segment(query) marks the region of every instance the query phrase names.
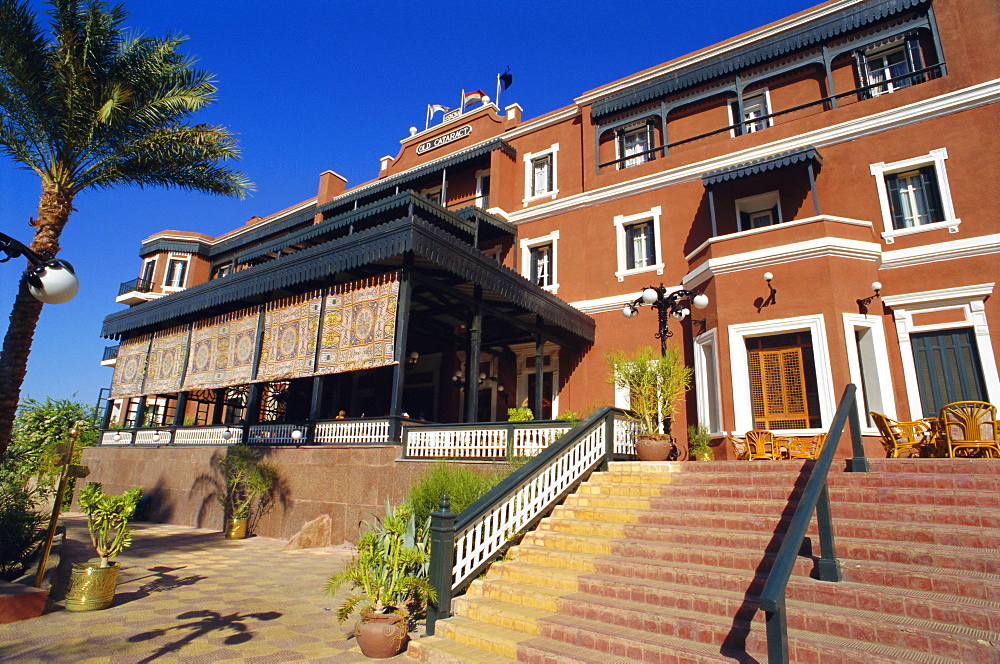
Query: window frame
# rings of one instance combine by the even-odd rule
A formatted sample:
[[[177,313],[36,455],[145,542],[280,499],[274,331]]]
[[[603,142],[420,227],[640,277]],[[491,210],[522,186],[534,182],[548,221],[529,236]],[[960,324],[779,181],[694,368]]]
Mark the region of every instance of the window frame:
[[[948,156],[946,148],[939,148],[921,156],[889,163],[881,162],[870,165],[870,172],[875,178],[884,230],[881,236],[887,244],[892,244],[896,237],[917,233],[946,229],[951,233],[958,233],[961,220],[956,217],[945,165]],[[943,220],[898,229],[894,227],[887,177],[909,172],[933,165],[937,186]]]
[[[662,251],[662,237],[660,220],[662,211],[661,206],[655,206],[648,211],[630,215],[618,215],[614,217],[614,224],[616,235],[617,263],[618,268],[614,274],[619,282],[623,281],[625,276],[655,271],[657,275],[663,275],[664,267]],[[640,267],[629,268],[627,259],[628,227],[650,222],[654,236],[653,240],[654,260],[653,264]]]
[[[878,435],[878,431],[868,417],[868,412],[874,411],[884,414],[893,419],[902,419],[897,416],[888,350],[882,318],[854,313],[842,313],[849,373],[852,381],[857,387],[856,400],[864,435]],[[861,357],[855,335],[863,330],[871,346],[868,359]]]
[[[737,112],[739,107],[738,100],[732,100],[727,106],[730,124],[730,137],[752,134],[774,126],[773,117],[768,117],[762,120],[742,118],[737,120]],[[764,111],[761,115],[769,116],[773,112],[768,88],[760,88],[754,90],[743,98],[742,108],[745,117],[748,105],[758,103],[762,105]],[[765,123],[764,127],[756,127],[760,123]]]
[[[167,263],[164,275],[162,289],[165,291],[177,291],[185,289],[187,281],[190,275],[190,255],[180,255],[170,254],[167,259]],[[180,285],[171,284],[172,279],[173,263],[183,264],[181,274]]]
[[[617,169],[621,170],[654,160],[655,155],[651,150],[655,148],[652,124],[648,118],[619,128],[617,128],[615,138]],[[625,152],[626,141],[630,135],[644,134],[645,138],[645,147],[639,155],[627,156]]]
[[[882,296],[882,302],[892,308],[903,370],[904,385],[913,386],[906,394],[909,411],[905,419],[919,418],[922,408],[918,386],[918,377],[913,352],[911,337],[913,333],[948,330],[971,327],[978,347],[980,362],[990,400],[1000,399],[1000,378],[984,304],[985,298],[993,294],[995,282],[955,288]],[[914,315],[944,312],[953,311],[958,313],[957,317],[949,322],[922,325],[914,321]]]
[[[485,181],[491,185],[491,174],[490,170],[482,170],[475,173],[476,179],[476,184],[475,205],[483,209],[488,209],[490,196],[490,186],[487,186],[485,192],[483,185]]]
[[[534,283],[531,278],[532,268],[532,260],[531,253],[533,249],[545,246],[551,246],[549,267],[551,284],[539,287],[554,294],[558,293],[559,286],[558,277],[558,242],[560,235],[560,231],[556,230],[546,235],[533,238],[522,239],[519,244],[521,252],[521,273],[524,278]]]
[[[721,382],[719,374],[717,331],[713,328],[697,336],[694,340],[694,384],[696,396],[698,423],[705,425],[712,437],[724,435],[721,401]]]
[[[559,144],[555,143],[550,148],[537,152],[523,154],[523,160],[525,168],[524,173],[525,177],[523,205],[543,199],[555,199],[558,195],[558,156]],[[536,193],[534,183],[535,162],[544,159],[549,159],[550,177],[549,175],[550,185],[549,189]]]
[[[798,332],[809,332],[812,338],[814,367],[820,411],[820,427],[782,430],[783,435],[813,435],[826,431],[832,421],[836,406],[836,395],[834,389],[828,340],[826,333],[824,315],[814,315],[732,325],[728,326],[728,335],[732,392],[734,408],[734,431],[743,432],[754,429],[751,400],[748,352],[746,346],[746,338]]]
[[[734,202],[736,213],[737,228],[739,232],[759,229],[777,225],[783,222],[783,217],[781,211],[780,190],[776,190],[738,199]],[[752,215],[764,211],[773,212],[773,222],[763,226],[751,226],[747,228],[743,227],[743,214]],[[752,217],[748,220],[752,223]]]
[[[140,275],[140,280],[144,280],[148,281],[151,287],[155,282],[155,276],[157,260],[156,256],[144,260]],[[146,275],[148,271],[149,276],[147,279]]]

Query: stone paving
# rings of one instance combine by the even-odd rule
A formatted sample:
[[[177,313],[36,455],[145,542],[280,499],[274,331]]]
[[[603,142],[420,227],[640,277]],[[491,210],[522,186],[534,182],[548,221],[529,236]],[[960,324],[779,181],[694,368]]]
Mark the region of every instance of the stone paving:
[[[321,593],[324,582],[350,559],[352,553],[338,548],[283,550],[285,541],[259,537],[226,541],[218,531],[168,525],[137,523],[132,546],[116,559],[122,566],[115,601],[107,610],[86,612],[67,612],[60,601],[51,602],[45,614],[37,618],[0,626],[0,662],[61,664],[236,663],[270,664],[284,662],[304,662],[330,664],[373,661],[362,655],[352,634],[353,622],[338,625],[334,612],[340,602]],[[92,553],[82,515],[64,515],[60,521],[68,526],[68,541],[64,555],[72,560],[86,560]],[[380,662],[414,662],[404,654]]]

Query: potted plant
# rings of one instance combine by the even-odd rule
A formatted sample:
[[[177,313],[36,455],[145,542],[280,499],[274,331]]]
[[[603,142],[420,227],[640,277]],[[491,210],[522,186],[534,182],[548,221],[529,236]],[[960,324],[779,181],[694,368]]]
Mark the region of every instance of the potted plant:
[[[143,492],[140,486],[134,487],[120,495],[105,494],[101,483],[90,482],[81,490],[78,502],[81,509],[87,516],[88,532],[100,561],[74,564],[72,570],[65,603],[66,609],[72,611],[83,611],[104,609],[110,605],[114,597],[119,569],[119,564],[110,560],[131,544],[132,530],[126,527]]]
[[[534,419],[533,411],[527,407],[515,407],[513,408],[508,408],[508,421],[514,422],[517,421],[530,421]]]
[[[688,454],[690,459],[701,461],[710,461],[714,459],[714,455],[709,444],[710,440],[707,427],[703,424],[693,425],[688,427]]]
[[[609,380],[616,388],[627,390],[630,397],[631,418],[637,425],[639,430],[636,437],[636,453],[642,461],[659,461],[677,458],[677,451],[670,435],[670,424],[679,401],[689,388],[692,370],[684,365],[679,350],[670,348],[661,357],[651,346],[641,346],[631,356],[620,350],[609,353],[606,358],[611,372]],[[661,422],[664,430],[661,434]]]
[[[343,570],[330,577],[323,590],[333,597],[344,583],[350,584],[351,590],[335,613],[341,624],[356,610],[361,614],[353,632],[364,655],[374,658],[392,657],[403,651],[409,639],[408,632],[412,624],[414,606],[422,606],[426,600],[435,598],[435,592],[427,578],[428,549],[426,541],[417,543],[412,507],[404,504],[397,508],[387,505],[385,517],[373,525],[360,538],[357,555]]]
[[[277,481],[277,468],[273,465],[263,461],[263,450],[240,444],[231,446],[219,462],[219,468],[223,477],[224,489],[218,500],[225,512],[224,534],[227,539],[241,539],[246,537],[248,529],[247,525],[254,500],[263,499],[273,491]]]

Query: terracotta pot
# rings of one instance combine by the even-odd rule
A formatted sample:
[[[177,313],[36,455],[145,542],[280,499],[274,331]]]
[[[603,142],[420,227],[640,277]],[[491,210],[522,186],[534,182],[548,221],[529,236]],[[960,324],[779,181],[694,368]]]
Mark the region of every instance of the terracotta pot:
[[[667,460],[673,446],[670,436],[666,434],[643,434],[637,436],[635,441],[636,453],[641,461],[663,461]]]
[[[224,533],[225,539],[242,539],[247,537],[247,521],[246,517],[241,519],[226,519],[225,524]]]
[[[368,657],[378,659],[393,657],[403,652],[409,640],[408,626],[405,620],[396,614],[371,614],[358,622],[355,628],[355,635],[359,646],[363,654]]]
[[[100,610],[108,607],[112,603],[115,593],[118,573],[120,568],[117,563],[110,563],[108,567],[103,568],[99,567],[99,563],[78,563],[73,565],[65,600],[65,608],[70,611],[83,611]]]

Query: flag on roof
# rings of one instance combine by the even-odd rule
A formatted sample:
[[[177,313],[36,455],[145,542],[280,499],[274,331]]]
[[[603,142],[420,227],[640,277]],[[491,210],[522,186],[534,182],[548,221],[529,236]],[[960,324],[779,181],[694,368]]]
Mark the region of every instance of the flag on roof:
[[[482,101],[486,94],[481,90],[474,90],[476,91],[465,92],[463,96],[463,108],[468,105],[474,103]]]
[[[500,84],[500,91],[507,90],[512,84],[512,76],[510,73],[510,69],[508,66],[506,70],[503,74],[498,74],[498,80]]]

